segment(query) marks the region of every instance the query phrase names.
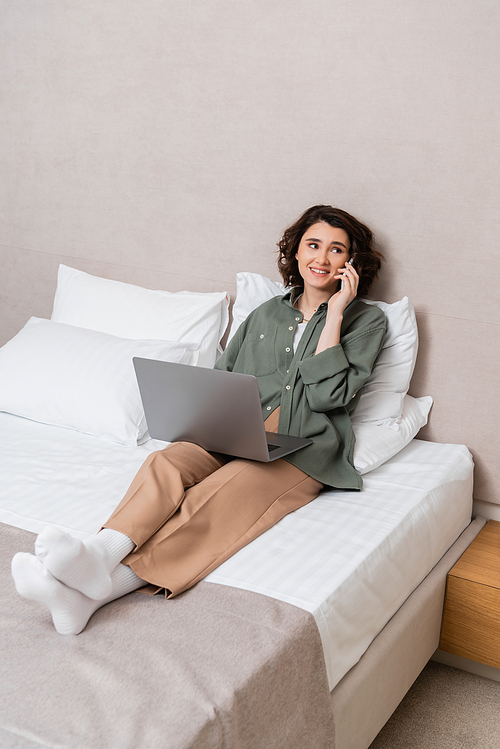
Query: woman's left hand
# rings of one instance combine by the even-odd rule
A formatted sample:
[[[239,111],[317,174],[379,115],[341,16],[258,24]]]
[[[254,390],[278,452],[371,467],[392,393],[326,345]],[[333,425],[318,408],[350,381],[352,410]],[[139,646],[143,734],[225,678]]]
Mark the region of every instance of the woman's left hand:
[[[353,266],[346,262],[344,268],[340,268],[339,271],[335,277],[344,281],[343,288],[338,291],[330,297],[328,304],[327,315],[324,327],[317,345],[316,354],[336,345],[340,342],[341,325],[343,317],[343,313],[348,304],[356,297],[359,281],[359,276]]]
[[[340,268],[336,276],[343,284],[343,288],[333,294],[328,303],[328,313],[342,314],[347,305],[356,297],[359,283],[359,276],[353,265],[346,262],[344,268]]]

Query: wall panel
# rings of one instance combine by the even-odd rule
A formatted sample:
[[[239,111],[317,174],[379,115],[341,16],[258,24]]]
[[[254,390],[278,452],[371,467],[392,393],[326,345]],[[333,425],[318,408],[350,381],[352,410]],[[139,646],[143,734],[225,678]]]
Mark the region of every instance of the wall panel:
[[[434,401],[428,425],[421,430],[419,437],[433,441],[466,444],[473,454],[475,466],[475,498],[483,501],[500,503],[500,462],[498,458],[498,428],[500,412],[498,401],[498,392],[500,380],[500,325],[435,315],[417,314],[420,339],[419,354],[410,392],[416,395],[432,394]]]
[[[498,87],[500,6],[496,0],[311,0],[147,0],[89,0],[84,4],[50,0],[2,0],[0,7],[0,95],[2,99],[0,150],[0,342],[4,342],[33,314],[46,315],[50,311],[58,262],[149,286],[234,289],[235,273],[244,269],[274,275],[275,245],[285,227],[310,204],[334,202],[371,225],[388,262],[372,296],[392,301],[407,293],[419,312],[423,341],[413,389],[430,393],[436,400],[426,436],[445,441],[461,441],[474,447],[480,496],[500,499],[492,467],[498,457],[490,429],[500,415],[495,396],[487,409],[475,406],[473,392],[496,393],[497,327],[500,322],[500,266],[498,262],[500,157],[500,92]],[[482,378],[465,354],[457,355],[463,339],[470,340]],[[456,357],[457,368],[450,378],[443,350]]]

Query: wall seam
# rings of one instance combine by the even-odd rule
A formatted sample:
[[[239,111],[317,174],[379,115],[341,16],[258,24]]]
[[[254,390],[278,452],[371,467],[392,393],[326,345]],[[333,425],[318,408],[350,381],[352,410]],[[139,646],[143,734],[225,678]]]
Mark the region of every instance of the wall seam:
[[[500,322],[497,322],[489,320],[484,320],[477,318],[466,317],[451,315],[446,315],[441,313],[425,312],[415,309],[415,313],[418,315],[422,315],[460,320],[465,321],[482,323],[490,325],[500,326]]]
[[[185,274],[141,265],[131,265],[123,263],[118,263],[110,261],[106,261],[80,256],[69,256],[59,253],[42,250],[36,250],[4,244],[0,244],[0,248],[23,252],[31,252],[53,258],[61,258],[60,262],[70,267],[71,261],[80,261],[84,263],[93,263],[116,268],[126,268],[135,271],[140,270],[155,273],[160,273],[169,276],[185,278]],[[195,276],[195,278],[220,284],[227,284],[236,287],[236,278],[232,281],[214,278],[204,275],[202,276]]]

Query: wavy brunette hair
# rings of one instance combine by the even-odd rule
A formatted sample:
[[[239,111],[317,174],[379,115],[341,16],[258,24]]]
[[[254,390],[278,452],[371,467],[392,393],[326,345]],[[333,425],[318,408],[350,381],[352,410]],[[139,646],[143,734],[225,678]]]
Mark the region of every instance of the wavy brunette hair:
[[[344,230],[348,236],[350,244],[350,257],[359,276],[358,295],[365,296],[378,274],[384,256],[373,248],[373,235],[370,229],[348,213],[340,209],[325,205],[318,205],[310,208],[291,226],[284,233],[278,244],[279,254],[277,263],[279,271],[287,287],[295,286],[303,288],[304,283],[299,271],[296,255],[301,240],[304,234],[312,225],[322,222]]]

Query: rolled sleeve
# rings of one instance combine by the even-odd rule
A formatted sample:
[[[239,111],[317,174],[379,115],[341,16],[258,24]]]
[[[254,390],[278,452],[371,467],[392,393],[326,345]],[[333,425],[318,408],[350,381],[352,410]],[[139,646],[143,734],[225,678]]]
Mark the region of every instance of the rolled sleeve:
[[[325,380],[329,379],[336,374],[344,373],[350,366],[341,344],[337,345],[327,349],[318,354],[312,356],[299,362],[298,367],[303,382],[307,385],[313,385]]]
[[[309,357],[299,363],[298,370],[304,386],[309,408],[315,412],[326,412],[341,407],[347,406],[363,386],[370,374],[383,342],[386,324],[365,331],[351,338],[347,337],[344,341],[318,354]]]

